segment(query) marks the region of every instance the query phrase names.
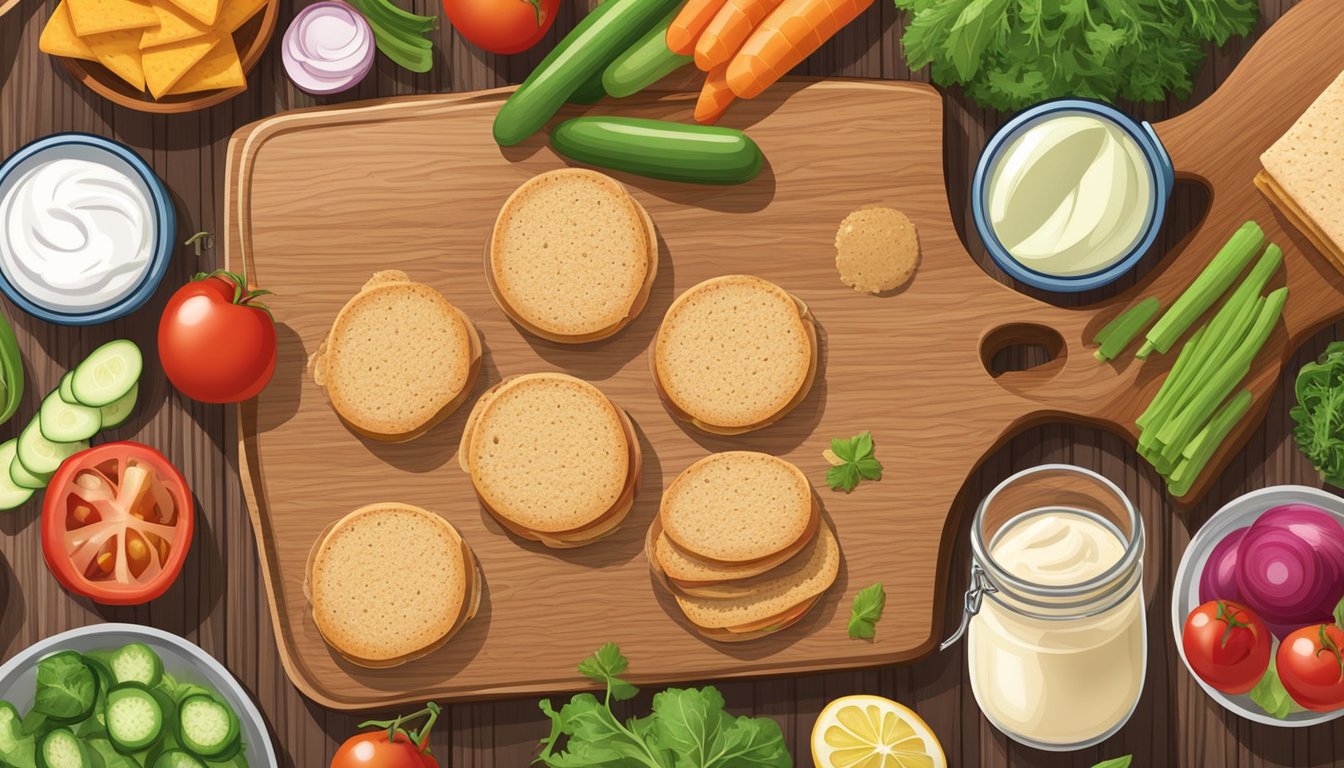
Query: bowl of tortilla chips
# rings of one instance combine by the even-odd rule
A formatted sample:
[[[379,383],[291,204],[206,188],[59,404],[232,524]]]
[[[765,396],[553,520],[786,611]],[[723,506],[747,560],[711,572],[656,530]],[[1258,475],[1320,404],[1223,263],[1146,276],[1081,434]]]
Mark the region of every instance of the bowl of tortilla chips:
[[[40,50],[59,58],[72,77],[113,102],[137,110],[156,113],[185,113],[218,104],[246,90],[246,77],[264,52],[276,25],[279,0],[61,0],[40,35]]]

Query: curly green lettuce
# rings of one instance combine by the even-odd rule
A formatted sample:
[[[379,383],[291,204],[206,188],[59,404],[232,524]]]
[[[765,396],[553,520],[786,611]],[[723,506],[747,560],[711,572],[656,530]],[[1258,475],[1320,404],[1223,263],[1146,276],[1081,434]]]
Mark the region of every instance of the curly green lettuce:
[[[1326,482],[1336,486],[1344,486],[1344,341],[1337,341],[1330,344],[1318,361],[1304,364],[1297,377],[1295,387],[1297,403],[1289,412],[1296,426],[1293,433],[1300,449],[1316,468]]]

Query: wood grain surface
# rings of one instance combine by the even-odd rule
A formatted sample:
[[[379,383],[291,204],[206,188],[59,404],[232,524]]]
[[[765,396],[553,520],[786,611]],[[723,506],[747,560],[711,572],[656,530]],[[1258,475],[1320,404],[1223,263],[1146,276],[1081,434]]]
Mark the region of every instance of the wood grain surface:
[[[1264,420],[1200,504],[1181,511],[1162,493],[1158,479],[1119,437],[1087,426],[1037,425],[1008,441],[973,474],[964,494],[973,501],[1010,473],[1045,461],[1070,461],[1099,471],[1118,482],[1148,516],[1150,534],[1161,537],[1156,598],[1149,604],[1149,673],[1142,700],[1128,726],[1103,745],[1074,754],[1052,755],[1015,745],[988,725],[973,704],[963,654],[950,652],[880,669],[719,683],[732,711],[777,717],[800,766],[808,766],[807,739],[813,718],[828,699],[854,692],[880,693],[914,706],[938,734],[954,766],[1091,766],[1100,759],[1133,752],[1136,766],[1330,766],[1344,753],[1344,723],[1291,731],[1249,724],[1220,710],[1193,682],[1173,651],[1167,596],[1179,557],[1194,530],[1224,503],[1242,493],[1279,482],[1320,483],[1292,443],[1285,388],[1298,366],[1344,332],[1337,324],[1310,337],[1284,367]],[[193,639],[222,660],[254,695],[267,717],[285,766],[326,766],[335,748],[365,716],[330,711],[307,700],[287,681],[278,659],[255,547],[237,473],[234,411],[186,401],[160,378],[150,377],[143,412],[113,437],[136,437],[164,449],[182,468],[200,501],[200,537],[177,586],[151,606],[109,610],[67,597],[41,564],[31,506],[0,520],[1,638],[7,655],[58,630],[104,620],[128,620],[160,626]],[[241,96],[204,112],[170,117],[142,115],[114,107],[76,84],[37,50],[37,36],[55,1],[26,0],[0,21],[0,153],[59,130],[84,130],[114,137],[137,149],[166,181],[177,199],[183,236],[199,229],[222,231],[226,142],[238,127],[281,110],[384,96],[478,90],[518,82],[590,3],[562,6],[556,30],[529,54],[507,57],[484,54],[446,28],[435,41],[442,46],[432,73],[408,75],[381,58],[374,72],[354,93],[318,100],[289,87],[280,68],[276,37]],[[432,744],[442,764],[458,766],[523,766],[547,728],[532,696],[513,700],[448,706]],[[106,339],[129,335],[149,349],[167,288],[127,320],[92,329],[54,328],[5,307],[17,328],[33,385],[19,416],[26,416],[66,367]],[[927,72],[911,73],[904,65],[898,40],[906,20],[888,3],[879,3],[799,68],[798,74],[927,80]],[[969,225],[968,180],[981,146],[1006,116],[976,107],[954,89],[944,94],[943,126],[948,197],[957,231],[985,272],[1003,278],[985,257]],[[1190,111],[1216,89],[1267,26],[1293,5],[1289,0],[1261,0],[1262,20],[1254,36],[1211,51],[1190,99],[1126,107],[1131,114],[1154,122]],[[1206,213],[1209,197],[1197,184],[1179,184],[1163,236],[1134,278],[1104,291],[1056,303],[1089,305],[1104,301],[1143,277]],[[196,270],[219,265],[218,249],[199,258],[184,250],[164,284],[178,284]],[[994,360],[995,367],[1020,368],[1043,360],[1039,349],[1008,349]],[[953,538],[952,563],[966,562],[966,515]],[[553,628],[570,620],[562,608],[533,637],[540,648]],[[955,598],[965,586],[962,569],[952,569],[945,592]],[[651,690],[620,711],[647,710]],[[279,27],[286,27],[297,6],[284,2]],[[415,0],[415,10],[435,13],[438,4]],[[955,617],[947,615],[942,630],[951,631]]]

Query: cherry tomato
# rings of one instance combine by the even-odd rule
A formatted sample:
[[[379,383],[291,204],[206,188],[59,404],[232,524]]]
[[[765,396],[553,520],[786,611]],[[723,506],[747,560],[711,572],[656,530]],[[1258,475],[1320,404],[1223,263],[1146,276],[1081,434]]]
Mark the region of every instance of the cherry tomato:
[[[1182,634],[1183,651],[1190,666],[1203,681],[1219,691],[1231,694],[1247,693],[1259,682],[1268,667],[1272,641],[1270,632],[1264,622],[1248,608],[1232,601],[1210,601],[1198,607],[1187,617]]]
[[[82,451],[65,460],[52,478],[45,494],[41,522],[42,551],[48,568],[65,589],[104,605],[132,605],[144,603],[161,596],[177,578],[190,547],[194,531],[194,502],[182,474],[158,451],[143,444],[127,441],[104,444]]]
[[[176,388],[189,397],[202,402],[219,403],[241,402],[257,395],[271,379],[276,363],[276,330],[267,308],[254,301],[266,291],[248,291],[242,277],[228,273],[217,273],[210,275],[199,275],[170,298],[162,316],[158,333],[158,344],[162,367]]]
[[[360,728],[375,727],[379,730],[357,734],[343,743],[334,756],[330,768],[438,768],[438,763],[428,750],[429,734],[441,711],[437,704],[430,702],[419,712],[388,721],[370,721],[360,724]],[[411,729],[410,724],[424,718],[424,723],[420,729]]]
[[[1328,711],[1344,708],[1344,629],[1334,625],[1318,624],[1296,630],[1281,641],[1276,658],[1276,668],[1284,686],[1294,701],[1306,709],[1317,711]]]
[[[554,22],[560,0],[444,0],[444,9],[453,26],[472,43],[486,51],[502,54],[510,54],[523,51],[538,43]]]

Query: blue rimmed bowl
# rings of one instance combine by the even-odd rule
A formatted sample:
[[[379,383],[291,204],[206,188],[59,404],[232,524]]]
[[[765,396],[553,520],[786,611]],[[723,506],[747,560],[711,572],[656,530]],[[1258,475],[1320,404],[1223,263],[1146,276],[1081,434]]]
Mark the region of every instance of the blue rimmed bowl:
[[[166,187],[143,160],[132,150],[115,141],[87,133],[59,133],[36,140],[18,150],[0,165],[0,202],[5,199],[15,180],[39,163],[62,158],[75,158],[104,164],[134,180],[151,203],[153,218],[153,237],[149,264],[135,286],[110,305],[87,311],[74,311],[66,307],[51,306],[29,296],[15,284],[0,261],[0,292],[29,314],[55,324],[78,326],[96,325],[123,317],[143,305],[154,293],[166,272],[174,247],[176,232],[176,214]]]
[[[973,220],[986,249],[996,264],[1015,279],[1035,288],[1052,292],[1075,293],[1092,290],[1110,284],[1131,270],[1152,245],[1159,232],[1174,182],[1175,172],[1169,156],[1149,123],[1135,120],[1107,104],[1090,100],[1069,98],[1045,102],[1027,109],[1013,118],[993,136],[980,156],[973,179],[971,197]],[[988,212],[991,181],[1008,148],[1025,132],[1043,123],[1067,115],[1084,115],[1100,119],[1119,128],[1135,141],[1146,163],[1151,193],[1142,232],[1123,255],[1097,271],[1080,275],[1060,276],[1033,269],[1020,263],[999,240]]]

